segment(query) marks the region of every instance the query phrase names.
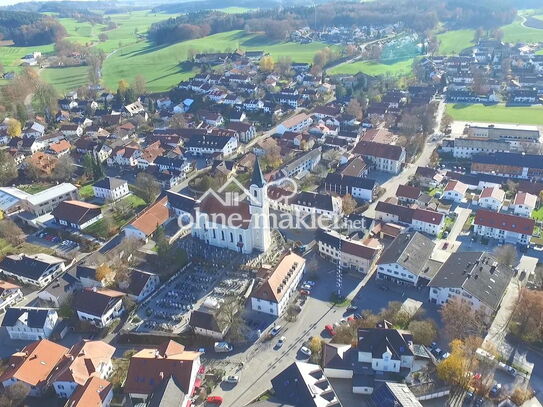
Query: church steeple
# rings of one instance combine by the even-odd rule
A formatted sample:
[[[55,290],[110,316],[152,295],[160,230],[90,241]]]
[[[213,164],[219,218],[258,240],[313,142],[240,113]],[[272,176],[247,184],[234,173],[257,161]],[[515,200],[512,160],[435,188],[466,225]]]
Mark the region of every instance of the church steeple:
[[[266,183],[263,175],[261,170],[258,158],[256,158],[254,167],[251,180],[251,185],[254,185],[260,188],[264,187]]]

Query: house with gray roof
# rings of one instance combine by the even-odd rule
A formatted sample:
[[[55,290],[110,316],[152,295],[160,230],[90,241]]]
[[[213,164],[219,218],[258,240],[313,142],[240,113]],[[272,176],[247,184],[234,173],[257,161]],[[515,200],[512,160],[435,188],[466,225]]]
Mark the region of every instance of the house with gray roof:
[[[22,340],[35,341],[49,338],[53,331],[58,320],[57,312],[51,308],[17,307],[7,308],[1,326],[7,329],[9,337],[13,340]]]
[[[93,187],[94,196],[98,198],[104,199],[106,201],[115,201],[122,198],[126,196],[130,193],[127,182],[123,179],[112,177],[105,177],[94,184]]]
[[[486,252],[457,252],[452,254],[442,266],[430,283],[429,299],[433,303],[442,305],[449,301],[456,299],[466,302],[472,309],[480,311],[490,317],[498,310],[507,288],[514,274],[512,268],[497,261],[495,257]]]
[[[432,254],[436,244],[431,240],[419,232],[407,233],[400,234],[382,254],[378,261],[377,278],[383,280],[391,281],[401,284],[417,286],[426,286],[432,279],[442,265],[439,261],[432,259]]]
[[[63,259],[45,254],[39,254],[31,255],[21,254],[19,255],[9,255],[0,261],[0,272],[5,276],[12,277],[25,284],[30,284],[40,287],[44,287],[48,284],[64,271],[66,266]]]

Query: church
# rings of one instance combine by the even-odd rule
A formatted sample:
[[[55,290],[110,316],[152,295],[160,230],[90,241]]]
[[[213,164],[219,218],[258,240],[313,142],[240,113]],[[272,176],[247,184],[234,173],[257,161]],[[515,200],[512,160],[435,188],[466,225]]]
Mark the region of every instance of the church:
[[[267,251],[271,244],[271,234],[269,220],[269,199],[267,193],[267,184],[262,173],[258,160],[256,160],[249,189],[243,195],[228,193],[223,196],[213,191],[207,191],[200,199],[195,202],[192,235],[212,246],[224,248],[247,254],[257,251],[263,252]]]

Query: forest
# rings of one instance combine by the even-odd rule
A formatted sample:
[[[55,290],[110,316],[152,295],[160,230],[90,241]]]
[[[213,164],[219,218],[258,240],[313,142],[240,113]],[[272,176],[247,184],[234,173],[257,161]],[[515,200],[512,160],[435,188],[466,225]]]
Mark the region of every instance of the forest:
[[[66,30],[55,18],[37,13],[4,10],[0,10],[0,34],[3,39],[12,40],[16,46],[33,46],[53,43],[66,36]]]

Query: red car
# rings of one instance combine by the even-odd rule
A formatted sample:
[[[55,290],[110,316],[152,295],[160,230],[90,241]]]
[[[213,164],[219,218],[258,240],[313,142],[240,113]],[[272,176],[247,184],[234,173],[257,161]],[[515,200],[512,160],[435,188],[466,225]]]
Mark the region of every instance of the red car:
[[[221,405],[223,401],[223,398],[220,396],[209,396],[206,401],[208,402],[206,403],[218,404],[216,405]]]
[[[307,290],[300,290],[300,294],[304,296],[309,296],[310,294],[311,293]]]
[[[335,336],[336,334],[335,330],[334,329],[333,325],[327,325],[326,324],[325,329],[331,336]]]

